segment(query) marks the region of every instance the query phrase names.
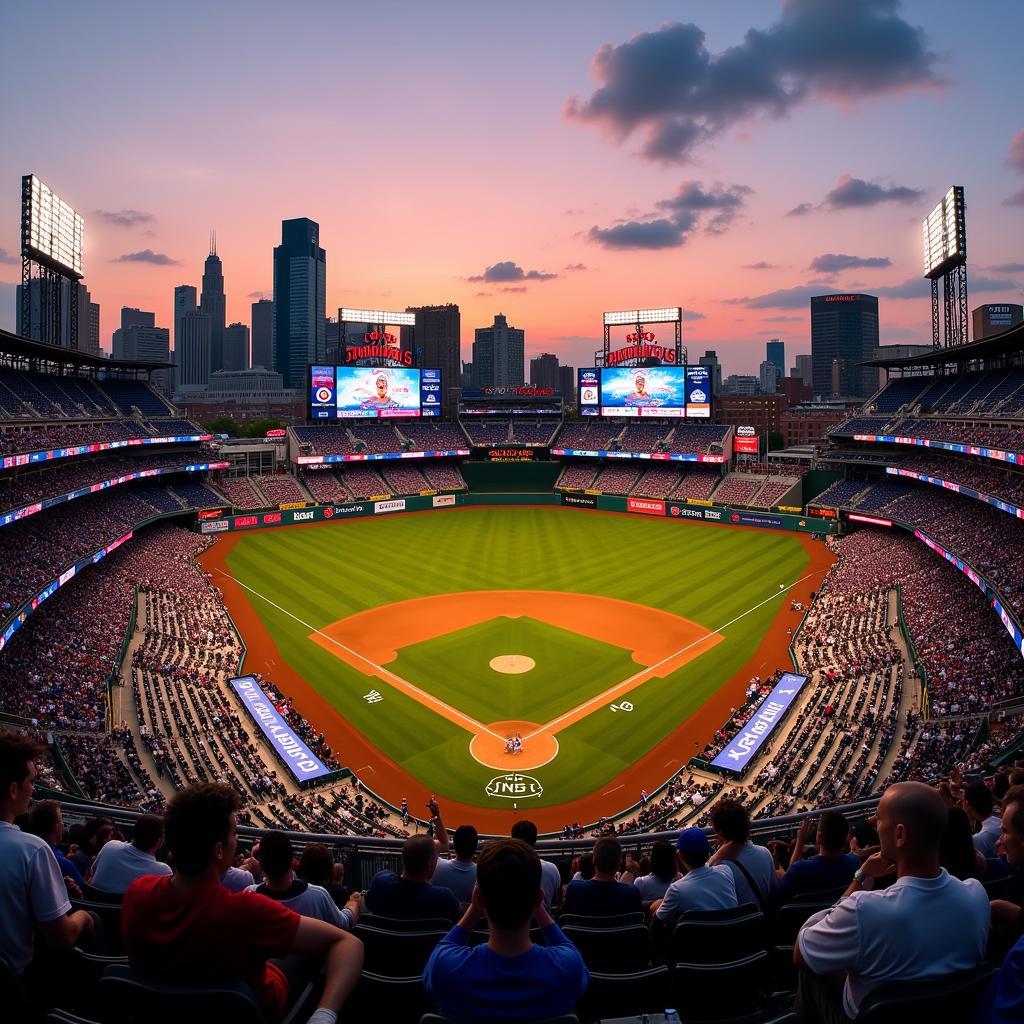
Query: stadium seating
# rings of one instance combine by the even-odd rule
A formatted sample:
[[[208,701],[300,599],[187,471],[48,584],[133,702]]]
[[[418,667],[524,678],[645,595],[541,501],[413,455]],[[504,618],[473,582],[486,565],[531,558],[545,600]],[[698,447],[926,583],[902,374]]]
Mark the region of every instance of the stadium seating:
[[[594,418],[581,421],[566,421],[553,442],[554,447],[570,450],[595,451],[604,451],[610,449],[611,442],[623,429],[622,425],[614,422],[598,420]]]
[[[595,463],[575,462],[566,462],[556,482],[555,488],[586,489],[591,487],[599,468]]]
[[[351,455],[356,454],[355,444],[347,426],[332,424],[313,426],[296,426],[291,428],[301,445],[308,445],[311,453],[319,455]]]
[[[403,436],[410,441],[414,450],[438,451],[462,450],[468,448],[468,439],[457,423],[435,422],[428,420],[411,420],[402,422],[398,428]]]
[[[355,445],[357,452],[369,454],[390,453],[401,451],[401,440],[394,427],[388,423],[375,423],[362,421],[353,425],[351,432],[355,440]]]
[[[732,504],[749,505],[753,503],[755,496],[764,484],[765,478],[736,473],[730,473],[722,481],[715,490],[713,494],[713,500],[722,504]]]
[[[369,466],[349,465],[338,473],[339,477],[355,499],[360,500],[380,495],[385,495],[390,493],[389,487],[376,470]]]
[[[271,504],[268,500],[255,486],[250,478],[240,476],[232,477],[222,476],[217,483],[218,488],[237,509],[248,510],[264,508]]]
[[[622,495],[629,494],[640,474],[641,470],[636,464],[626,463],[610,462],[601,469],[592,487],[605,493]]]
[[[512,423],[508,420],[479,420],[472,418],[466,418],[460,423],[474,445],[483,445],[500,444],[511,440]]]
[[[318,503],[348,502],[352,499],[352,495],[335,473],[323,469],[319,470],[302,470],[301,479],[304,486]]]
[[[424,464],[423,471],[431,487],[440,490],[465,490],[467,486],[456,463],[442,461],[438,462],[431,461]]]

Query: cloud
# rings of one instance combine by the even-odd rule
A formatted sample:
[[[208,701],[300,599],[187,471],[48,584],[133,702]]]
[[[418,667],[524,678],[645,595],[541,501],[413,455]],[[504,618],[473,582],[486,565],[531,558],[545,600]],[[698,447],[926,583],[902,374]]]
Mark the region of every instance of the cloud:
[[[887,187],[845,174],[838,179],[837,185],[826,195],[823,206],[833,210],[870,207],[887,202],[893,202],[905,204],[916,202],[924,195],[923,190],[902,186],[893,186]]]
[[[755,263],[743,265],[742,269],[753,270],[760,270],[775,269],[775,265],[769,263],[765,261],[760,261]]]
[[[1007,206],[1024,206],[1024,190],[1023,188],[1002,201],[1002,205]]]
[[[981,291],[987,292],[1002,291],[1021,291],[1020,284],[1006,279],[992,278],[981,275],[976,275],[969,282],[971,289],[976,292]]]
[[[599,346],[602,342],[602,338],[595,336],[588,336],[571,335],[567,336],[553,336],[550,340],[571,343],[592,343]]]
[[[94,216],[107,224],[123,227],[132,227],[139,224],[155,222],[155,216],[151,213],[128,209],[117,211],[98,210],[94,210]]]
[[[494,294],[492,292],[482,291],[474,293],[474,297],[490,297]]]
[[[762,322],[769,323],[778,323],[803,322],[805,318],[800,316],[778,315],[776,316],[766,317],[762,318]]]
[[[248,293],[246,297],[254,300],[273,299],[273,293],[265,290],[255,290]]]
[[[891,260],[886,257],[859,257],[851,255],[838,253],[827,253],[818,256],[813,259],[808,269],[819,274],[833,275],[845,270],[856,268],[882,268],[891,266]]]
[[[501,292],[512,293],[522,293],[527,291],[527,286],[506,286],[499,289]]]
[[[990,271],[998,273],[1019,273],[1024,272],[1024,263],[1012,262],[1008,263],[993,265],[986,268]]]
[[[715,54],[707,50],[705,33],[695,24],[667,23],[650,32],[639,32],[621,45],[601,45],[592,61],[592,72],[599,85],[588,98],[569,97],[564,112],[567,119],[597,124],[620,143],[638,131],[642,137],[641,156],[659,162],[686,162],[700,144],[757,115],[780,118],[802,104],[818,101],[847,105],[854,100],[916,88],[937,88],[942,84],[934,71],[938,57],[927,48],[923,31],[898,17],[896,0],[786,0],[780,19],[764,30],[749,29],[741,43]]]
[[[513,261],[503,261],[487,267],[482,274],[471,276],[466,280],[473,282],[483,282],[492,283],[513,282],[526,280],[537,281],[544,281],[552,279],[559,275],[535,270],[526,271]]]
[[[1012,138],[1006,162],[1011,167],[1019,172],[1024,173],[1024,129],[1020,129]]]
[[[180,261],[161,253],[157,253],[152,250],[147,248],[138,252],[124,254],[111,260],[111,262],[119,263],[134,262],[165,266],[179,265]]]
[[[925,298],[930,295],[930,283],[927,279],[915,277],[893,286],[881,286],[868,289],[869,293],[881,297],[893,299],[910,299]],[[969,286],[972,292],[988,292],[1019,291],[1021,286],[1010,280],[979,275],[969,279]]]
[[[682,309],[683,320],[689,322],[702,320],[706,319],[706,315],[698,311],[685,308]]]
[[[815,295],[827,294],[834,290],[831,282],[818,281],[805,285],[779,289],[758,296],[728,299],[723,300],[726,304],[746,306],[751,309],[808,309],[810,298]]]
[[[567,265],[562,269],[567,272],[576,272],[585,271],[589,268],[581,263],[576,263]]]
[[[0,265],[16,265],[20,262],[19,258],[7,252],[4,248],[0,247]]]
[[[683,181],[671,197],[655,202],[656,209],[642,219],[628,220],[608,228],[592,227],[588,235],[589,239],[607,248],[656,250],[682,246],[690,235],[703,225],[704,232],[711,235],[723,233],[745,205],[747,196],[754,192],[749,186],[737,184],[727,185],[717,182],[706,190],[700,181]]]
[[[791,217],[798,217],[810,214],[814,208],[812,204],[808,202],[802,202],[787,212],[786,216]]]

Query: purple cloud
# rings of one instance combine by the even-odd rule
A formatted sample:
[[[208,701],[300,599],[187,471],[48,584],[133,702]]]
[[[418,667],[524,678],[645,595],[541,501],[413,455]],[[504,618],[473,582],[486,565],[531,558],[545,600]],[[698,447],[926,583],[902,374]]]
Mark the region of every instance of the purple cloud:
[[[513,261],[503,261],[487,267],[482,274],[471,276],[466,280],[473,282],[484,282],[491,283],[514,282],[527,280],[534,281],[544,281],[552,279],[559,275],[535,270],[526,271]]]
[[[120,263],[129,263],[134,262],[165,266],[179,265],[180,261],[161,253],[157,253],[148,248],[137,252],[124,254],[111,260],[111,262]]]

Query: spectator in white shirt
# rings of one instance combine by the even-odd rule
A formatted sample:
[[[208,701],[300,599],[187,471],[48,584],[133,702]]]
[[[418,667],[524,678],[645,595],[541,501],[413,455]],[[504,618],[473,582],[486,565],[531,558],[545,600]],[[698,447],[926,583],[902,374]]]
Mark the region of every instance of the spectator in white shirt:
[[[984,956],[989,930],[989,905],[984,889],[977,880],[959,881],[940,866],[940,846],[949,812],[939,791],[921,783],[909,782],[892,785],[881,799],[873,823],[879,833],[880,849],[865,860],[843,898],[835,906],[812,916],[799,932],[793,958],[800,972],[796,1011],[802,1022],[841,1024],[855,1018],[865,997],[881,983],[942,976],[975,967]],[[861,882],[895,873],[896,881],[881,891],[863,891]],[[843,973],[847,976],[841,991],[834,977]]]
[[[154,854],[163,841],[163,821],[158,815],[145,814],[136,820],[132,843],[111,839],[100,850],[93,864],[90,883],[95,889],[114,894],[123,894],[135,878],[149,875],[168,876],[173,873],[169,864],[158,862]]]
[[[707,867],[710,850],[709,841],[700,828],[691,828],[681,831],[677,840],[677,859],[684,876],[669,886],[663,899],[653,903],[651,908],[656,920],[666,927],[672,927],[681,915],[691,911],[723,910],[737,908],[737,896],[732,873],[727,866]]]
[[[453,892],[460,904],[469,904],[472,900],[473,889],[476,883],[476,866],[474,859],[478,842],[478,831],[471,825],[461,825],[455,830],[453,844],[456,855],[454,860],[442,859],[438,860],[431,880],[432,884],[445,887]]]
[[[13,824],[15,818],[27,812],[33,792],[33,782],[37,774],[35,761],[42,753],[41,747],[27,737],[14,733],[0,733],[0,923],[0,952],[10,961],[16,973],[23,974],[33,958],[33,936],[38,933],[47,945],[58,951],[70,951],[93,927],[92,915],[80,910],[72,913],[63,877],[53,852],[44,839],[23,832]]]
[[[755,845],[750,841],[750,817],[747,808],[737,800],[727,798],[719,801],[711,810],[711,823],[719,846],[709,862],[711,866],[726,865],[732,872],[739,905],[753,904],[764,910],[776,880],[775,864],[771,852],[764,847]]]
[[[257,857],[265,877],[263,884],[249,886],[245,891],[258,893],[275,900],[305,917],[317,918],[349,932],[358,920],[361,900],[359,892],[352,894],[344,908],[339,909],[326,889],[297,878],[293,870],[294,851],[290,840],[284,832],[272,830],[261,836]]]
[[[550,861],[541,859],[541,867],[542,871],[541,886],[544,893],[544,903],[549,912],[557,905],[562,889],[562,881],[558,867]],[[535,848],[537,843],[538,831],[536,825],[531,821],[524,819],[516,822],[511,829],[511,838],[518,839]]]
[[[973,824],[980,826],[980,830],[973,835],[974,847],[987,859],[996,857],[996,845],[1000,837],[1001,817],[993,813],[994,801],[991,791],[983,782],[972,782],[965,788],[961,805]]]
[[[670,885],[680,877],[676,864],[676,855],[669,843],[664,840],[658,840],[652,847],[650,859],[650,872],[635,879],[633,884],[640,890],[645,908],[649,908],[655,901],[663,899]]]

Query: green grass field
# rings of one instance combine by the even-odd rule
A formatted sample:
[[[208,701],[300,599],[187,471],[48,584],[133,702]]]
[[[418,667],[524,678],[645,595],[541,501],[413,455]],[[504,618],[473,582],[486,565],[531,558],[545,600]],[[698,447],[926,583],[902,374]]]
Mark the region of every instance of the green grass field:
[[[415,597],[468,591],[511,589],[561,590],[606,596],[667,610],[715,631],[804,575],[809,558],[796,535],[770,531],[739,530],[668,519],[589,514],[577,510],[491,507],[357,520],[244,535],[227,557],[235,579],[319,630],[355,612]],[[633,674],[639,668],[626,650],[525,618],[499,618],[400,650],[390,670],[482,722],[518,719],[544,723]],[[498,772],[476,762],[469,753],[469,733],[378,678],[366,676],[308,638],[309,630],[250,591],[248,598],[288,663],[377,746],[441,796],[480,806],[507,806],[507,801],[486,796],[485,786]],[[635,710],[618,715],[605,706],[558,733],[559,755],[532,773],[545,788],[535,807],[562,803],[597,791],[684,721],[750,658],[777,613],[780,601],[772,600],[724,629],[725,640],[667,677],[651,679],[629,694]],[[525,654],[537,660],[536,669],[519,677],[491,671],[488,661],[499,654]],[[368,704],[363,696],[375,688],[384,700]],[[684,762],[694,751],[677,752]]]

